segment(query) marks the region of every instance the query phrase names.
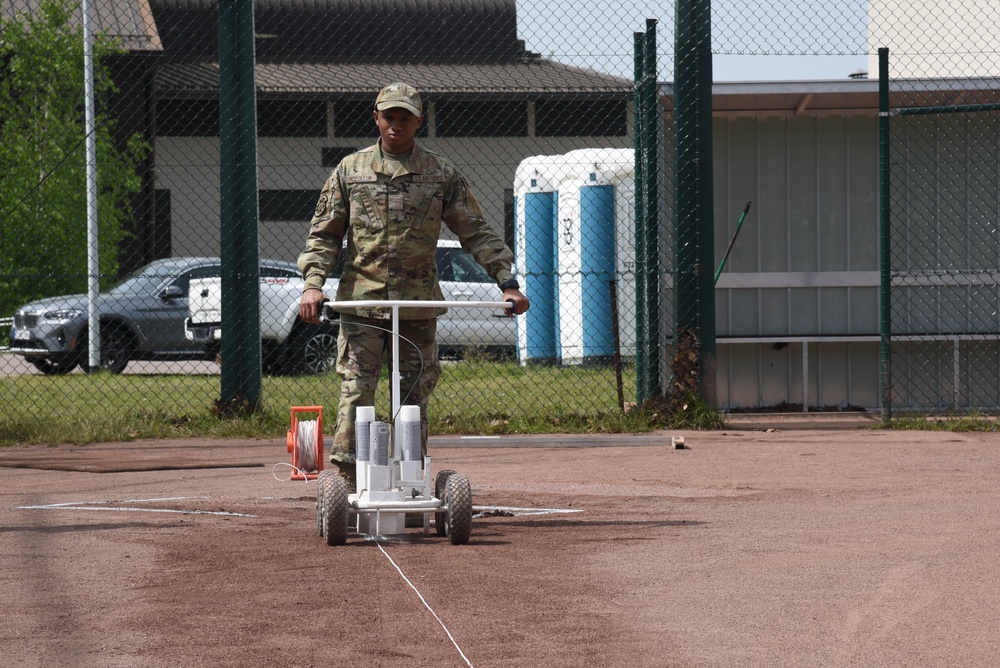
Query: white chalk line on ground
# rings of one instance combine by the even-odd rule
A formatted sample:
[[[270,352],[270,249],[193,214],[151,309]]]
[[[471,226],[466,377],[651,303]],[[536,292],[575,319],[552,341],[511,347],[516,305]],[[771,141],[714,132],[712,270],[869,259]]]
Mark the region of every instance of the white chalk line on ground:
[[[442,619],[430,605],[420,591],[406,575],[401,568],[392,558],[385,549],[382,544],[386,537],[379,538],[365,533],[366,539],[374,542],[382,553],[388,560],[406,583],[416,594],[424,606],[431,614],[441,627],[467,666],[474,667]],[[478,515],[488,512],[506,512],[515,515],[535,515],[582,512],[582,509],[534,508],[503,506],[474,506],[472,511]]]
[[[193,500],[211,500],[209,496],[181,496],[177,497],[161,497],[141,499],[78,501],[21,506],[17,508],[24,510],[62,510],[138,512],[181,514],[194,514],[255,518],[259,515],[227,511],[214,511],[187,509],[138,507],[118,505],[114,504],[140,504],[162,502]],[[473,506],[473,512],[479,517],[491,512],[508,513],[513,516],[533,516],[550,514],[581,513],[583,509],[553,508],[540,508],[505,506]],[[265,497],[266,501],[277,497]]]
[[[439,624],[465,663],[469,668],[473,668],[473,665],[464,653],[445,623],[429,604],[425,598],[417,588],[406,576],[400,567],[391,557],[382,546],[380,540],[367,533],[366,538],[373,541],[403,579],[416,594],[425,607]]]
[[[18,506],[23,510],[69,510],[119,512],[138,512],[209,515],[255,518],[257,515],[226,511],[189,510],[113,505],[114,504],[133,503],[137,504],[172,501],[197,500],[210,500],[209,496],[195,497],[162,497],[143,499],[129,499],[117,501],[77,501],[35,505]],[[470,668],[474,667],[459,645],[445,623],[429,604],[422,594],[383,547],[380,540],[370,535],[366,535],[367,539],[373,541],[407,584],[416,594],[425,607],[439,624],[465,663]],[[511,506],[473,506],[474,513],[481,514],[489,512],[505,512],[514,515],[534,516],[548,514],[575,513],[584,512],[580,509],[515,507]]]
[[[499,512],[506,512],[516,516],[524,516],[569,513],[579,513],[584,511],[581,509],[546,508],[512,507],[510,506],[473,506],[473,512],[479,514],[492,511]]]
[[[19,506],[19,509],[28,510],[70,510],[116,512],[137,512],[208,515],[254,518],[258,515],[226,511],[215,511],[188,509],[157,508],[110,505],[114,504],[143,503],[189,500],[207,500],[212,498],[207,496],[199,496],[197,497],[164,497],[145,499],[131,499],[111,501],[80,501],[37,505]]]

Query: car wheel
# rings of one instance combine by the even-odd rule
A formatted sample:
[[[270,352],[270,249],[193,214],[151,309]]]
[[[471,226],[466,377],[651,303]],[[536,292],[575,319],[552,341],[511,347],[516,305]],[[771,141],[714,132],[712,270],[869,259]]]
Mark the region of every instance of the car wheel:
[[[296,337],[290,364],[305,374],[313,375],[331,372],[335,370],[338,349],[337,345],[339,328],[336,324],[322,324],[320,325],[307,325],[300,329]]]
[[[77,365],[76,361],[71,359],[40,358],[31,361],[35,368],[45,375],[65,375],[72,371]]]
[[[261,347],[261,358],[262,374],[271,376],[279,375],[285,370],[287,363],[283,348],[270,341],[264,340]]]
[[[81,337],[80,349],[80,366],[87,374],[103,370],[115,374],[122,374],[130,359],[130,348],[127,336],[120,328],[110,327],[101,332],[101,347],[99,361],[99,366],[95,368],[88,365],[88,341],[85,337]]]

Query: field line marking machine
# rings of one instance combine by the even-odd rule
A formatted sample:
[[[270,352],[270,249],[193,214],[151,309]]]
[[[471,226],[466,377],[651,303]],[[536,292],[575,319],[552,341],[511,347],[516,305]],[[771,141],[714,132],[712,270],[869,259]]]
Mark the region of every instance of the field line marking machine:
[[[317,484],[316,516],[318,533],[332,546],[345,544],[350,530],[378,537],[404,533],[410,517],[419,520],[425,536],[430,533],[432,514],[437,535],[448,537],[451,544],[464,544],[469,541],[473,514],[471,485],[467,477],[452,470],[443,470],[432,476],[431,457],[422,455],[420,406],[401,406],[401,375],[399,367],[399,309],[409,307],[432,308],[485,308],[510,310],[514,302],[467,301],[359,300],[324,303],[322,319],[334,319],[337,307],[390,308],[392,321],[391,422],[377,421],[374,406],[358,406],[355,422],[356,428],[356,491],[349,491],[347,480],[336,471],[324,467],[323,406],[291,406],[291,425],[286,438],[294,480],[315,480]],[[302,419],[308,415],[317,415],[314,420]]]

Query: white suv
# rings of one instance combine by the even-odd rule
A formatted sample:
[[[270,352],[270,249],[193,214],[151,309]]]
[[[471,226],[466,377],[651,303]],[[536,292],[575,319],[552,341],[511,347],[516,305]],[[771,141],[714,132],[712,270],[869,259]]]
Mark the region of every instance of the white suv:
[[[458,353],[465,347],[475,346],[494,352],[513,354],[516,345],[515,320],[507,315],[504,311],[473,308],[454,308],[438,319],[438,342],[442,355]],[[502,295],[496,283],[476,261],[471,255],[462,251],[458,241],[440,241],[436,253],[439,281],[444,298],[449,301],[502,301]]]
[[[266,277],[262,275],[260,291],[260,319],[263,369],[267,374],[321,373],[333,370],[337,352],[337,322],[312,325],[302,322],[297,316],[303,284],[301,277]],[[516,322],[500,309],[454,308],[438,319],[439,352],[443,357],[458,356],[471,347],[492,353],[513,355],[516,343]],[[463,251],[458,241],[440,241],[436,253],[439,282],[445,301],[502,301],[502,295],[496,283],[472,257]],[[222,336],[221,307],[221,279],[215,277],[191,281],[189,292],[189,316],[185,323],[185,333],[188,339],[210,350],[218,350]],[[339,266],[328,277],[324,290],[329,297],[335,297],[339,275]]]

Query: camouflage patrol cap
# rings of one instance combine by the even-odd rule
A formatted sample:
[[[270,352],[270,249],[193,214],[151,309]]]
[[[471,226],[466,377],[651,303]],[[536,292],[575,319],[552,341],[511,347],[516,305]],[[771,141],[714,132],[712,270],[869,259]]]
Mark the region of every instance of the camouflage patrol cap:
[[[380,92],[376,100],[375,110],[384,110],[392,108],[403,108],[418,116],[422,116],[422,105],[420,96],[416,88],[404,83],[397,82],[385,86]]]

